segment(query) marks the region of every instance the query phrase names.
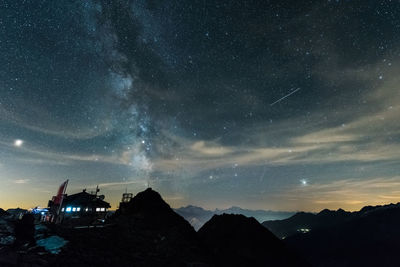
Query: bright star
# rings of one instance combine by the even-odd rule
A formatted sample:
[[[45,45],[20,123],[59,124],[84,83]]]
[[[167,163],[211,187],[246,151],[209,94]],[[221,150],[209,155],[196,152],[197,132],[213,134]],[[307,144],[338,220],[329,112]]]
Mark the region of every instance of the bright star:
[[[21,147],[23,145],[24,141],[19,139],[16,139],[14,142],[14,146],[19,147]]]
[[[308,184],[307,181],[308,180],[303,179],[301,180],[300,181],[303,186],[306,186]]]

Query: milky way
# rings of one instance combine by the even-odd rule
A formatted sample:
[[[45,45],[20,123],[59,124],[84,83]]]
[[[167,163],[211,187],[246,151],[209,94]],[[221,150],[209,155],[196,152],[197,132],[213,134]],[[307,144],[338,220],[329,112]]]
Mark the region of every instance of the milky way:
[[[122,193],[126,189],[135,193],[149,185],[161,192],[168,202],[175,206],[193,204],[211,208],[233,206],[281,210],[318,210],[324,207],[354,209],[367,205],[397,201],[400,196],[399,90],[400,52],[400,4],[396,1],[159,1],[106,0],[102,1],[6,1],[0,3],[0,203],[5,207],[46,205],[47,201],[65,179],[70,179],[68,192],[76,192],[86,187],[89,191],[98,185],[115,209]]]

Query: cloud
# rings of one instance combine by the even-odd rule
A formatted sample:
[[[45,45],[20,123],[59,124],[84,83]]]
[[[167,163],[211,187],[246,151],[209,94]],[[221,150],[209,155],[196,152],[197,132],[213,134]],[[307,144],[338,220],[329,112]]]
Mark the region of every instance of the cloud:
[[[17,179],[12,181],[15,183],[18,184],[24,184],[29,183],[30,179]]]
[[[119,165],[124,165],[128,166],[129,162],[124,158],[123,152],[115,153],[111,155],[101,154],[91,153],[93,154],[77,153],[68,153],[64,151],[47,149],[47,147],[42,147],[31,143],[27,144],[22,147],[16,148],[13,146],[11,141],[1,140],[0,145],[11,153],[15,153],[19,156],[15,158],[17,160],[35,164],[66,165],[71,165],[77,162],[92,162],[105,163]]]
[[[154,170],[178,173],[186,169],[185,175],[197,176],[208,170],[228,168],[235,164],[242,166],[258,166],[323,165],[341,163],[359,164],[381,162],[395,162],[400,160],[400,123],[398,119],[400,108],[400,96],[398,92],[399,79],[397,74],[399,70],[400,63],[392,62],[392,68],[385,73],[385,77],[382,81],[375,75],[378,70],[383,68],[381,62],[364,70],[347,70],[345,77],[350,80],[360,80],[371,83],[376,82],[375,87],[367,92],[362,96],[365,103],[350,104],[341,109],[324,110],[322,115],[317,109],[314,113],[307,114],[284,120],[279,120],[273,123],[263,122],[241,130],[235,137],[236,142],[226,141],[229,137],[210,140],[204,140],[179,136],[171,132],[162,132],[174,145],[174,150],[154,158]],[[324,77],[327,81],[338,78],[334,74]],[[358,99],[348,99],[345,103],[350,103]],[[335,118],[331,122],[328,118]]]
[[[294,118],[276,121],[272,124],[264,122],[256,124],[249,128],[243,129],[240,133],[236,143],[226,142],[226,138],[219,138],[212,140],[206,140],[186,138],[165,129],[160,136],[154,136],[153,146],[162,153],[154,155],[150,158],[141,145],[136,141],[116,151],[115,155],[90,154],[74,154],[57,151],[50,151],[45,148],[24,146],[21,150],[28,155],[38,155],[46,161],[71,162],[75,161],[100,162],[130,166],[135,169],[151,172],[179,172],[185,169],[195,175],[206,170],[228,167],[237,164],[244,166],[310,164],[320,164],[351,161],[356,162],[393,161],[400,160],[400,145],[397,144],[400,127],[397,117],[400,106],[400,98],[397,93],[398,80],[397,75],[397,63],[393,62],[393,68],[385,74],[384,80],[378,82],[378,86],[363,97],[369,105],[365,112],[355,112],[354,109],[358,107],[353,105],[339,111],[341,118],[347,118],[343,123],[324,120],[323,117],[337,117],[337,109],[321,115],[317,111],[306,116],[300,115]],[[365,80],[370,74],[360,71],[348,71],[354,76],[348,75],[346,79],[358,79]],[[161,149],[161,138],[166,138],[168,149]],[[375,73],[375,69],[383,68],[380,63],[374,67],[370,67],[370,73]],[[332,77],[324,77],[328,80],[336,78],[332,73]],[[361,78],[355,75],[360,72]]]
[[[223,156],[233,152],[231,148],[221,146],[214,142],[197,141],[192,144],[190,148],[195,153],[197,153],[202,156],[208,156],[212,157],[215,156]]]
[[[336,127],[322,130],[315,132],[310,133],[302,136],[293,138],[292,141],[295,144],[328,144],[337,143],[350,142],[354,141],[359,140],[360,136],[354,134],[348,133],[344,133],[343,129],[344,125],[339,127]]]
[[[19,127],[27,129],[31,131],[47,135],[60,137],[66,139],[76,139],[80,140],[89,139],[104,135],[106,133],[112,131],[113,127],[110,120],[104,118],[101,123],[97,124],[96,128],[92,127],[87,127],[86,125],[79,127],[73,127],[70,125],[66,125],[65,122],[61,122],[48,111],[42,107],[20,99],[14,103],[13,102],[14,109],[20,111],[22,109],[23,113],[11,111],[2,103],[0,103],[0,121],[11,123]]]
[[[136,180],[134,181],[130,181],[114,182],[100,183],[100,184],[89,186],[92,187],[96,187],[97,185],[101,188],[118,187],[119,189],[121,185],[126,185],[137,184],[146,186],[147,185],[147,181],[145,180]]]

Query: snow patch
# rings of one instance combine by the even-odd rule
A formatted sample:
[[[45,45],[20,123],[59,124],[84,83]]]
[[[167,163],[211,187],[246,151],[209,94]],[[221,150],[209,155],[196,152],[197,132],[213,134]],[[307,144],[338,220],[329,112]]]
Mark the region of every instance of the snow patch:
[[[50,237],[38,240],[37,243],[38,246],[41,246],[45,248],[45,250],[53,254],[57,254],[62,250],[60,249],[68,243],[69,242],[58,236],[50,236]]]

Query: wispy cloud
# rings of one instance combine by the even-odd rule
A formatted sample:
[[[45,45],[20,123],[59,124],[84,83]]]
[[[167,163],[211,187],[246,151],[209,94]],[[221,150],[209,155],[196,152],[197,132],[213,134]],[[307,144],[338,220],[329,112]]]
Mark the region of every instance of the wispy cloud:
[[[4,104],[0,103],[0,121],[11,123],[16,126],[30,130],[39,133],[47,135],[70,139],[90,139],[104,134],[111,131],[113,128],[110,120],[105,119],[99,124],[94,127],[83,126],[79,127],[73,127],[63,124],[49,112],[42,107],[32,104],[18,98],[14,104],[14,110],[24,110],[23,114],[8,110]]]
[[[130,181],[112,182],[102,183],[95,185],[88,186],[93,188],[99,186],[100,188],[104,188],[117,187],[119,188],[124,185],[128,185],[137,184],[146,186],[147,185],[147,181],[145,180],[133,180],[135,181]]]
[[[198,140],[191,143],[187,140],[178,140],[185,148],[186,154],[181,158],[190,159],[196,159],[201,165],[204,156],[213,157],[205,164],[218,165],[218,157],[222,158],[229,164],[235,161],[249,164],[258,162],[283,163],[311,162],[315,161],[331,162],[347,160],[362,161],[385,160],[398,160],[400,156],[400,151],[397,144],[396,135],[400,134],[400,125],[398,121],[398,116],[400,109],[400,96],[398,92],[398,86],[400,79],[397,74],[400,68],[394,67],[385,71],[384,77],[380,81],[378,75],[385,65],[380,63],[376,65],[358,69],[349,69],[344,72],[349,74],[343,75],[343,71],[331,71],[330,76],[323,76],[328,81],[337,79],[369,81],[373,80],[378,84],[374,90],[367,91],[362,97],[365,103],[350,106],[341,110],[324,111],[324,116],[317,113],[279,121],[272,126],[268,125],[261,125],[248,129],[243,129],[243,134],[252,141],[252,145],[240,144],[225,147],[216,140],[212,141]],[[264,140],[278,136],[282,139],[277,147],[265,144]],[[336,121],[336,125],[328,119],[336,117],[344,118],[343,124]],[[329,118],[324,121],[321,117]],[[359,107],[362,111],[356,111]],[[291,131],[294,127],[297,131]]]
[[[214,142],[197,141],[192,144],[190,148],[194,153],[197,153],[202,156],[207,156],[211,157],[216,156],[223,156],[233,152],[230,148],[222,146]]]
[[[30,179],[17,179],[12,181],[16,184],[24,184],[29,183]]]

